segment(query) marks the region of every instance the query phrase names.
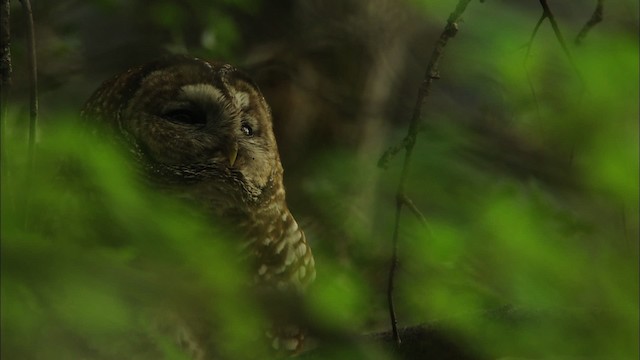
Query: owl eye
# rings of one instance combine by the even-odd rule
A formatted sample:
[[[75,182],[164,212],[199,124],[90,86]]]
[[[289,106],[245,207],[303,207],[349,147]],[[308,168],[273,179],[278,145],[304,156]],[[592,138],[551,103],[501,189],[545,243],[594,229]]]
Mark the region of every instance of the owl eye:
[[[206,117],[202,113],[188,109],[176,109],[174,110],[170,110],[163,114],[163,117],[173,122],[185,124],[198,125],[206,123]]]
[[[241,127],[241,131],[247,136],[252,136],[253,134],[253,130],[249,125],[245,124],[244,123]]]

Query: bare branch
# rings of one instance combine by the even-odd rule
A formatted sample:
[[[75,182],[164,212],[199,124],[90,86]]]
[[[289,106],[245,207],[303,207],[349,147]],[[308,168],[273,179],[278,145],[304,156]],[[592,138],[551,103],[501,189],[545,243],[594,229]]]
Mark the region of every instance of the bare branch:
[[[525,62],[528,60],[532,46],[534,40],[541,25],[546,18],[546,14],[544,11],[543,13],[540,17],[533,30],[529,40],[526,47]]]
[[[395,311],[393,295],[395,274],[398,263],[398,258],[397,254],[398,250],[398,236],[402,203],[398,197],[396,204],[396,212],[394,229],[393,234],[393,240],[392,259],[388,276],[387,299],[393,338],[396,346],[400,346],[401,342],[401,339],[399,335],[397,317]]]
[[[548,19],[551,25],[555,35],[572,68],[580,80],[583,85],[584,83],[583,78],[575,63],[566,43],[552,12],[548,4],[547,0],[539,0],[543,11],[532,31],[530,38],[526,46],[526,53],[524,59],[524,64],[528,85],[532,94],[536,108],[536,112],[539,119],[541,116],[537,96],[531,78],[529,71],[527,69],[527,63],[529,59],[533,43],[540,28],[545,19]],[[603,0],[598,0],[599,4]]]
[[[591,17],[585,24],[581,30],[576,37],[575,40],[576,45],[580,45],[583,41],[587,34],[592,28],[603,20],[603,0],[597,0],[596,8],[594,10]]]
[[[526,46],[526,53],[524,59],[523,65],[525,70],[527,82],[530,90],[533,97],[536,109],[536,113],[539,120],[541,117],[540,108],[535,90],[527,65],[534,39],[538,32],[541,25],[546,18],[546,14],[547,13],[543,12],[535,26],[532,32],[529,40]]]
[[[543,9],[543,13],[542,18],[547,18],[549,21],[556,37],[571,66],[575,72],[582,83],[584,83],[582,76],[575,63],[562,34],[553,14],[550,9],[547,0],[539,0],[541,5]]]
[[[400,199],[405,206],[416,216],[423,226],[427,227],[427,223],[426,218],[413,202],[410,198],[409,198],[405,195]]]
[[[388,281],[387,295],[389,306],[389,311],[394,341],[397,346],[401,345],[401,340],[398,331],[393,299],[394,278],[398,261],[397,254],[401,210],[403,206],[407,206],[422,222],[426,224],[425,218],[405,193],[405,186],[409,167],[419,128],[423,104],[430,92],[432,81],[439,78],[438,66],[446,45],[450,39],[456,35],[458,30],[458,21],[471,0],[460,0],[455,9],[448,18],[447,23],[438,40],[431,55],[423,80],[419,89],[415,105],[410,122],[408,132],[401,144],[390,148],[384,153],[378,163],[380,167],[385,167],[392,156],[405,149],[405,157],[396,195],[396,212],[394,229],[392,241],[393,245],[393,251]]]

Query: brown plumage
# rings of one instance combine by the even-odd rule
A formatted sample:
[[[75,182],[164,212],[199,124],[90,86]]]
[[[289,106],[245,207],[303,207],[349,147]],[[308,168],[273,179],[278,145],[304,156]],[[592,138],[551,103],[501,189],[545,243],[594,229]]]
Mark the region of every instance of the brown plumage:
[[[104,83],[87,102],[81,116],[88,122],[96,122],[111,130],[133,155],[137,166],[147,181],[180,197],[189,199],[239,235],[241,242],[238,247],[249,256],[256,286],[275,291],[301,291],[315,278],[315,272],[313,256],[302,231],[287,207],[283,182],[283,172],[273,131],[270,110],[256,84],[246,75],[230,65],[181,56],[171,56],[147,63],[129,70]],[[279,338],[277,334],[273,343],[296,351],[302,343]],[[298,335],[288,331],[293,338]]]

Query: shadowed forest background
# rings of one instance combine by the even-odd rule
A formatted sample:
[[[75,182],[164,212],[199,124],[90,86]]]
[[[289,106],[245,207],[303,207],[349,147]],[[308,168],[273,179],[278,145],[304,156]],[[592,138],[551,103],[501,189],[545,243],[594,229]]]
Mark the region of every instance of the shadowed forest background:
[[[398,241],[398,264],[393,295],[399,326],[417,330],[399,350],[390,344],[387,293],[398,185],[405,154],[389,159],[387,168],[377,166],[384,151],[403,142],[430,55],[457,1],[406,0],[346,1],[63,0],[33,2],[40,102],[35,163],[30,176],[28,153],[29,88],[24,18],[19,0],[11,3],[12,85],[2,111],[1,355],[7,359],[184,359],[166,336],[142,320],[144,313],[165,306],[193,309],[193,315],[215,319],[225,330],[211,337],[226,358],[266,358],[268,351],[247,345],[264,317],[250,296],[241,290],[245,275],[233,260],[233,241],[184,205],[148,192],[135,179],[118,148],[86,139],[74,130],[80,107],[98,86],[113,75],[167,53],[183,53],[230,62],[253,76],[271,107],[290,208],[308,237],[315,256],[318,275],[299,313],[316,333],[318,347],[302,358],[441,359],[638,359],[639,332],[638,75],[638,2],[629,0],[604,3],[604,18],[577,45],[574,40],[595,9],[597,1],[548,1],[571,55],[565,53],[547,19],[531,38],[542,11],[539,1],[472,0],[458,24],[459,33],[446,44],[438,74],[425,103],[404,191],[427,220],[426,228],[407,208],[402,211]],[[151,347],[137,337],[154,339]]]

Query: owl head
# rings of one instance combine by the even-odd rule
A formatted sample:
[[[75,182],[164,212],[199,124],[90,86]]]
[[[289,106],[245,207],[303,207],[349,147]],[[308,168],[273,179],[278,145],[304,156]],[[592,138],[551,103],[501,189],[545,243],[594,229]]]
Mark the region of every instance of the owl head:
[[[241,200],[247,203],[256,203],[281,181],[282,171],[273,130],[270,110],[257,86],[247,75],[230,65],[183,56],[168,56],[131,69],[116,76],[102,85],[87,102],[82,113],[83,118],[102,124],[113,130],[125,143],[154,182],[179,186],[187,183],[192,190],[197,182],[199,192],[208,190],[212,197],[236,202]]]
[[[145,180],[197,203],[224,222],[240,241],[241,261],[247,261],[254,275],[252,284],[270,301],[272,292],[297,294],[315,278],[314,260],[305,236],[287,207],[282,179],[283,172],[273,131],[270,111],[256,84],[246,75],[230,65],[181,56],[169,56],[131,69],[104,83],[89,99],[82,112],[82,118],[95,135],[113,134],[109,138],[121,143],[132,155]],[[279,346],[281,340],[288,351],[300,351],[304,334],[285,317],[274,322],[271,343]]]

